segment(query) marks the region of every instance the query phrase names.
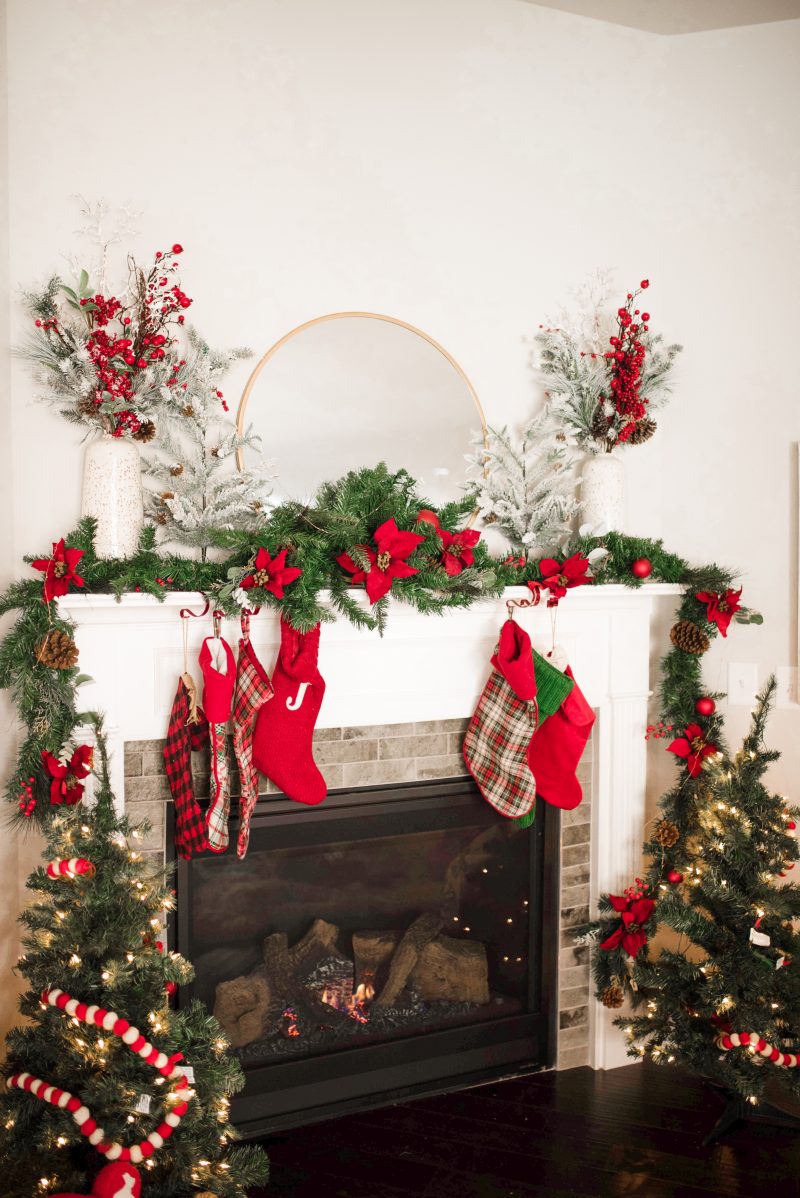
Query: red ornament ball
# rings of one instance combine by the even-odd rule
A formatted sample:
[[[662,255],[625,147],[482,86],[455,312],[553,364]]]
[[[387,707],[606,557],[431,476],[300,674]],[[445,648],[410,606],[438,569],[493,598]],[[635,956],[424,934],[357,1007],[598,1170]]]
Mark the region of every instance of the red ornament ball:
[[[695,710],[699,715],[707,717],[712,715],[716,709],[715,701],[711,698],[706,696],[702,696],[695,701]]]
[[[652,574],[652,564],[650,560],[646,558],[638,558],[632,564],[631,571],[635,578],[646,579]]]
[[[797,825],[795,821],[790,819],[786,823],[786,828],[789,830],[795,830]]]
[[[668,881],[673,884],[680,884],[683,880],[683,874],[675,869],[669,871],[668,876]]]

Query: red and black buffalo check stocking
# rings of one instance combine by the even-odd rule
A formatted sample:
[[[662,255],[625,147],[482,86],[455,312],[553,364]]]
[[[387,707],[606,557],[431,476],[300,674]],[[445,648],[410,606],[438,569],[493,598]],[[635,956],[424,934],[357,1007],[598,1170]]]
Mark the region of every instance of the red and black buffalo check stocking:
[[[168,733],[163,752],[166,773],[175,808],[175,827],[174,840],[177,852],[186,860],[208,848],[205,817],[196,800],[194,792],[191,761],[192,750],[199,750],[205,743],[208,732],[208,725],[202,712],[197,706],[194,683],[190,675],[184,674],[179,681],[170,716]]]
[[[258,798],[258,774],[253,764],[253,732],[256,719],[260,710],[273,696],[273,687],[266,672],[257,657],[250,641],[250,615],[244,610],[241,617],[242,636],[240,640],[233,711],[233,745],[240,776],[239,827],[237,846],[238,858],[245,858],[249,842],[251,817]]]
[[[502,628],[497,649],[491,660],[493,668],[468,727],[463,746],[464,761],[486,800],[501,814],[509,818],[517,818],[533,810],[536,797],[536,781],[528,763],[528,748],[537,726],[538,717],[532,648],[529,635],[510,618]]]

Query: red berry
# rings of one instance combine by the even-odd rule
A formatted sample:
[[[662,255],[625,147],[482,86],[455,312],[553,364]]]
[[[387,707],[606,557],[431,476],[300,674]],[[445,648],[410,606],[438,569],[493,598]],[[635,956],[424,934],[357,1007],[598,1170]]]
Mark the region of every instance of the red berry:
[[[175,254],[179,254],[183,252],[183,248],[181,244],[175,243],[172,247],[172,252]]]
[[[642,316],[642,321],[645,322],[649,321],[650,317],[650,313],[644,312],[640,315]]]
[[[640,287],[643,289],[647,289],[649,286],[649,279],[643,279],[640,283]]]

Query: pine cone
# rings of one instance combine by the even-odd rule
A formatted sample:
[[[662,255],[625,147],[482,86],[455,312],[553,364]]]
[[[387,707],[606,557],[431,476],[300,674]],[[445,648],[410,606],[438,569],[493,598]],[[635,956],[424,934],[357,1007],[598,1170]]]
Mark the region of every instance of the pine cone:
[[[630,445],[642,444],[650,439],[656,431],[657,425],[655,421],[648,417],[646,417],[637,422],[627,442]]]
[[[181,475],[184,470],[184,466],[181,464],[177,464],[170,468],[170,473],[173,477],[177,477]]]
[[[67,632],[57,629],[53,629],[35,645],[35,655],[38,662],[53,669],[69,669],[76,665],[79,656],[77,647],[71,635]]]
[[[670,638],[673,645],[677,648],[685,652],[697,655],[703,654],[708,650],[710,642],[708,637],[699,626],[689,619],[682,619],[673,626],[670,632]]]
[[[609,420],[605,412],[604,406],[601,400],[597,405],[592,416],[591,427],[592,436],[598,441],[605,440],[608,432],[609,424]]]
[[[133,433],[133,437],[137,442],[146,443],[152,441],[156,434],[156,427],[154,422],[148,420],[141,423],[138,429]]]
[[[680,833],[677,825],[666,819],[662,819],[656,827],[654,834],[654,840],[664,848],[670,848],[674,846],[680,838]]]
[[[600,998],[603,1005],[610,1009],[618,1009],[623,1005],[624,999],[624,993],[618,982],[612,981],[601,993]]]

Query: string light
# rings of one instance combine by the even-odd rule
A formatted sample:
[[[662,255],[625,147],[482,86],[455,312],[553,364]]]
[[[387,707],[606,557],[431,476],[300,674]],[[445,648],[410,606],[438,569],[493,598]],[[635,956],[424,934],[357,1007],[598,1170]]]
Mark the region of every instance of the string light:
[[[70,957],[68,963],[72,967],[78,967],[82,962],[80,957],[74,952]]]
[[[62,1136],[58,1136],[56,1141],[57,1147],[65,1147],[68,1141],[67,1141],[66,1137]]]
[[[103,970],[100,975],[102,980],[107,982],[110,978],[110,974],[107,970]]]
[[[130,952],[126,954],[126,959],[129,963],[133,962],[135,958],[133,953]]]

